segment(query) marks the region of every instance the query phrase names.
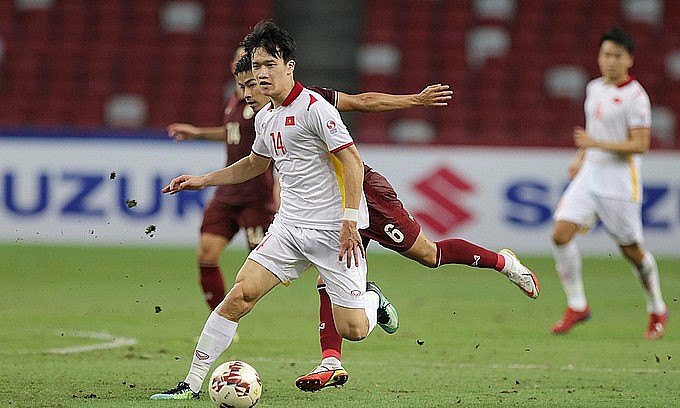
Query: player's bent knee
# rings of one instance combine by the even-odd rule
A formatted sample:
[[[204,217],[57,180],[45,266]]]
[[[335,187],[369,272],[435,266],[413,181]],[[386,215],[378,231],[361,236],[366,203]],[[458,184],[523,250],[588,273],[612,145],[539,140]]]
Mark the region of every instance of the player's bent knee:
[[[237,282],[228,293],[225,298],[216,309],[217,313],[226,318],[233,321],[237,321],[248,313],[253,308],[259,297],[255,295],[253,291],[249,290],[246,285]]]
[[[203,233],[200,238],[200,242],[197,251],[197,257],[199,262],[208,264],[217,263],[223,250],[229,242],[229,240],[223,236],[207,233]]]
[[[199,247],[197,251],[197,257],[199,262],[209,264],[215,264],[219,262],[219,259],[224,247],[220,245],[207,245],[202,243]]]
[[[566,244],[570,242],[573,236],[573,232],[565,228],[555,228],[551,234],[551,238],[554,244],[560,246]]]
[[[343,333],[338,332],[344,339],[352,341],[358,341],[362,340],[366,338],[368,334],[368,326],[363,327],[355,326],[350,326],[341,332]]]
[[[438,267],[436,260],[436,255],[437,254],[433,255],[428,254],[417,260],[420,264],[429,268],[433,268],[433,269]]]
[[[564,245],[570,242],[573,238],[577,231],[578,227],[575,223],[560,220],[555,222],[552,232],[551,237],[554,244],[558,246]]]
[[[437,259],[437,244],[432,241],[421,231],[421,232],[418,238],[411,248],[401,254],[416,261],[422,265],[431,268],[435,268],[438,266]]]
[[[336,329],[339,335],[347,340],[354,341],[362,340],[367,337],[369,330],[368,320],[363,314],[363,310],[361,310],[362,316],[352,316],[348,319],[340,316],[336,313]]]
[[[369,334],[369,321],[365,311],[363,308],[348,308],[334,305],[333,312],[337,333],[345,339],[352,341],[358,341],[364,339]]]

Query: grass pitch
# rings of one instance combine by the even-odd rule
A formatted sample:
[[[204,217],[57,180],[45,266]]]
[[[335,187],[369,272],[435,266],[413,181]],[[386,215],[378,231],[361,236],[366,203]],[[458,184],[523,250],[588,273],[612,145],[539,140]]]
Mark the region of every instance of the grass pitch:
[[[401,328],[391,337],[377,328],[364,342],[344,343],[343,362],[351,377],[345,387],[306,394],[296,389],[293,381],[318,363],[318,301],[313,270],[287,288],[281,286],[265,297],[239,325],[240,342],[233,344],[217,362],[240,358],[256,367],[263,381],[263,396],[257,407],[530,407],[671,407],[680,401],[680,344],[676,321],[680,294],[680,259],[659,259],[662,287],[671,315],[665,339],[651,343],[643,338],[647,318],[642,293],[627,264],[618,257],[584,259],[584,275],[593,318],[564,337],[549,334],[549,326],[561,316],[565,301],[550,258],[522,258],[538,275],[542,289],[540,298],[533,302],[496,272],[450,265],[432,271],[392,253],[369,253],[369,277],[378,282],[400,312]],[[209,312],[202,299],[192,249],[164,249],[109,247],[49,247],[21,243],[0,245],[0,407],[211,407],[206,394],[199,401],[179,402],[148,401],[150,394],[172,387],[185,376],[196,339]],[[227,251],[222,260],[225,281],[231,283],[246,254],[242,251]]]

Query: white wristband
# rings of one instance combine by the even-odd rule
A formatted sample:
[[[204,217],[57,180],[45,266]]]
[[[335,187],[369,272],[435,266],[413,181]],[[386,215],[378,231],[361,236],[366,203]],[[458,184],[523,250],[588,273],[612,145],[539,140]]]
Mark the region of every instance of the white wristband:
[[[359,210],[357,209],[350,208],[346,208],[344,209],[343,220],[345,220],[357,222],[359,217]]]

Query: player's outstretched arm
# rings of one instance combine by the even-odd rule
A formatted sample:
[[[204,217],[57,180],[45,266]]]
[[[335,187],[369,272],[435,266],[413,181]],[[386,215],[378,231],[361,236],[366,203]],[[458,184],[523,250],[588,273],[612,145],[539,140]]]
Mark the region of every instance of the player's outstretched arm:
[[[225,131],[224,127],[197,127],[191,124],[183,123],[171,123],[167,128],[168,136],[176,141],[191,140],[205,140],[224,141],[225,137]]]
[[[269,167],[271,160],[267,158],[257,155],[251,152],[249,156],[245,157],[229,166],[200,176],[186,175],[182,175],[172,180],[167,186],[162,189],[163,193],[175,194],[183,190],[199,190],[211,186],[216,186],[230,184],[237,184],[251,179],[263,173]]]
[[[377,92],[368,92],[357,94],[347,94],[342,92],[338,92],[338,97],[337,110],[342,111],[380,112],[407,109],[416,107],[447,106],[452,97],[453,93],[449,85],[443,84],[434,84],[426,87],[419,94],[392,94]]]

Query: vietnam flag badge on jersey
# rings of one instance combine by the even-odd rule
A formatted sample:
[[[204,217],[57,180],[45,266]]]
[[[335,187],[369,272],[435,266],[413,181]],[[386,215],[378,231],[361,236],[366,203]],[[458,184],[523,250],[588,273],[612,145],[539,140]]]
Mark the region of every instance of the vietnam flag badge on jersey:
[[[287,116],[285,119],[285,126],[294,126],[295,124],[295,117],[293,116]]]

